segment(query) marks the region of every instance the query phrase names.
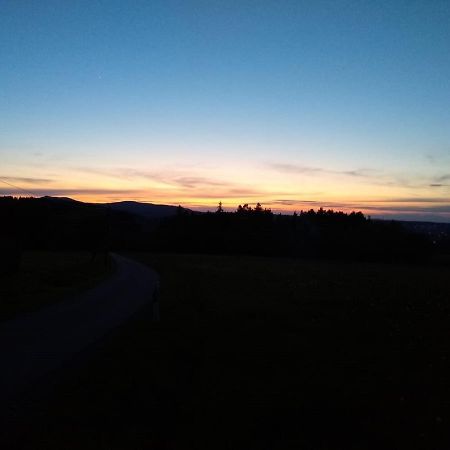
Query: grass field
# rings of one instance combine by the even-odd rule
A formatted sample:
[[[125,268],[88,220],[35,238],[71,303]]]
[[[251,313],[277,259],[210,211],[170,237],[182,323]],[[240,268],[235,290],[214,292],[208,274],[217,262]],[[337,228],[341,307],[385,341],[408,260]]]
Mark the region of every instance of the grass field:
[[[135,258],[155,268],[161,275],[161,322],[151,322],[145,310],[110,337],[103,350],[61,384],[49,402],[27,426],[28,434],[20,439],[46,443],[46,448],[207,449],[325,449],[446,448],[445,439],[449,424],[449,287],[450,267],[428,267],[236,257],[134,254]]]
[[[90,252],[43,252],[24,252],[20,271],[14,275],[0,277],[0,321],[38,309],[50,303],[60,300],[69,295],[94,285],[112,271],[111,267],[106,265],[103,259],[99,257],[92,261]]]

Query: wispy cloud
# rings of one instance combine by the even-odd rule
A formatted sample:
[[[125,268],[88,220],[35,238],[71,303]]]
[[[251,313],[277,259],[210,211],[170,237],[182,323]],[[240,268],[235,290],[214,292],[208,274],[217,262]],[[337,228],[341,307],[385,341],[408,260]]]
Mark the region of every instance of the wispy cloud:
[[[36,196],[92,196],[113,195],[128,196],[141,195],[143,191],[136,190],[116,189],[112,189],[78,188],[38,188],[31,191]],[[23,195],[21,191],[13,188],[9,189],[4,188],[0,188],[0,195],[9,195],[17,193]]]
[[[306,166],[302,165],[287,163],[270,162],[265,165],[270,169],[281,173],[298,175],[315,176],[335,175],[368,181],[372,185],[378,185],[388,187],[397,187],[415,189],[422,189],[425,187],[445,187],[450,185],[445,182],[450,181],[450,174],[444,174],[437,176],[430,182],[430,179],[420,174],[404,174],[365,168],[346,170],[336,170],[323,167]]]
[[[441,165],[449,162],[447,161],[450,161],[450,149],[446,148],[442,148],[442,149],[436,152],[432,153],[431,152],[424,155],[425,158],[430,164],[443,166]]]
[[[231,186],[230,182],[225,181],[202,176],[186,174],[186,171],[172,170],[159,171],[147,170],[123,167],[113,168],[77,167],[76,170],[86,173],[90,173],[103,176],[123,179],[131,181],[137,181],[142,180],[151,181],[176,187],[182,187],[186,189],[193,189],[202,188],[206,186]]]
[[[95,167],[73,167],[73,170],[84,173],[87,173],[106,177],[126,179],[132,179],[141,178],[154,180],[158,180],[162,177],[155,171],[147,170],[141,170],[132,168],[122,167],[111,168]]]
[[[381,199],[361,200],[361,202],[366,203],[424,203],[450,203],[450,199],[447,197],[395,197],[393,198]]]
[[[187,176],[181,177],[172,179],[172,182],[186,188],[190,188],[194,189],[203,186],[229,186],[230,183],[203,177]]]
[[[359,177],[363,178],[370,177],[374,177],[377,173],[375,170],[371,169],[338,170],[335,170],[324,168],[287,163],[282,163],[270,162],[265,165],[273,170],[284,173],[299,174],[311,175],[324,174],[329,174],[342,175],[352,177]]]
[[[243,199],[255,199],[255,201],[262,201],[268,194],[261,190],[243,187],[242,188],[224,187],[220,187],[216,189],[211,188],[207,190],[198,192],[199,197],[203,199],[213,199],[217,200],[232,199],[239,199],[240,202],[242,198]]]
[[[270,168],[277,171],[285,173],[302,174],[315,174],[328,172],[324,169],[315,167],[284,163],[266,163]]]
[[[53,182],[54,180],[46,178],[23,177],[8,176],[0,175],[0,179],[1,179],[8,182],[15,183],[39,184],[45,184]]]
[[[450,181],[450,174],[444,174],[438,177],[434,180],[438,183],[447,182],[445,181]]]
[[[278,205],[293,206],[303,204],[309,204],[314,205],[320,203],[319,201],[313,200],[293,199],[277,199],[270,201],[271,204]]]

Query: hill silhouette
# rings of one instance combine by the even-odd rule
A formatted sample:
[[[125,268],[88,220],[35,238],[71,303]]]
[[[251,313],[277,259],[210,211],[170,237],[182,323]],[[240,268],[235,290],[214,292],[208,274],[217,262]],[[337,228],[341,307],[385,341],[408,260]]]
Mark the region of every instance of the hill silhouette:
[[[225,212],[220,204],[215,213],[198,213],[182,207],[128,201],[105,204],[85,203],[68,198],[53,197],[29,198],[0,197],[1,235],[0,247],[4,255],[9,254],[11,262],[19,249],[88,250],[95,254],[112,250],[135,250],[148,251],[219,254],[245,254],[256,255],[387,261],[404,260],[420,262],[427,260],[433,252],[449,250],[449,233],[442,233],[442,227],[437,228],[440,241],[417,225],[407,227],[400,222],[375,220],[366,217],[360,212],[347,213],[324,209],[304,211],[290,215],[275,214],[258,203],[255,208],[246,204],[238,206],[234,212]],[[434,229],[427,225],[426,230]]]
[[[177,214],[178,207],[167,205],[154,204],[150,203],[145,203],[134,201],[123,201],[119,202],[116,202],[105,204],[112,209],[116,211],[126,212],[132,214],[143,217],[147,219],[157,219],[174,216]]]

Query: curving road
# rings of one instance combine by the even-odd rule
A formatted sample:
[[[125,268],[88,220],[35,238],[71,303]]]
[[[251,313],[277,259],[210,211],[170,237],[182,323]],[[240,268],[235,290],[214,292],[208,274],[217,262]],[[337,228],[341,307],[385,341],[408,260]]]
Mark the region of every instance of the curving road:
[[[91,290],[24,317],[0,323],[0,403],[21,393],[33,382],[72,358],[79,352],[100,339],[131,316],[139,309],[153,300],[158,284],[158,276],[154,271],[137,262],[112,253],[117,269],[113,276]]]

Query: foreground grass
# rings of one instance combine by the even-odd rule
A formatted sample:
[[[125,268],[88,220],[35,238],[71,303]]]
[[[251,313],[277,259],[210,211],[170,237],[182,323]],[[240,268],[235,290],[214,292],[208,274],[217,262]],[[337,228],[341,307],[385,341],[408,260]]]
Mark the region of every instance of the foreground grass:
[[[39,309],[53,302],[58,301],[69,295],[73,294],[96,284],[111,272],[111,267],[105,263],[104,259],[99,257],[92,261],[91,252],[46,252],[24,252],[20,271],[16,274],[0,278],[0,321]]]
[[[61,384],[49,402],[28,425],[29,434],[20,438],[45,443],[47,448],[147,448],[264,449],[297,448],[317,449],[444,448],[445,434],[449,424],[447,387],[449,376],[449,268],[302,261],[264,258],[134,254],[135,258],[155,268],[161,275],[161,322],[152,322],[145,310],[110,338],[101,352]]]

